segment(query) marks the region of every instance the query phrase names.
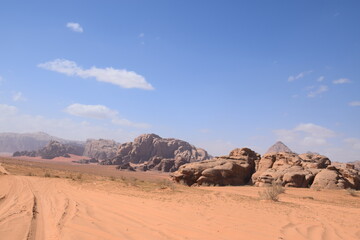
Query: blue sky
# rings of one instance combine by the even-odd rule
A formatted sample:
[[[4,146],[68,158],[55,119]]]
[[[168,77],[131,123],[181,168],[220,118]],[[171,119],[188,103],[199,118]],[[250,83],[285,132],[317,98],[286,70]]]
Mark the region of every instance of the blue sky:
[[[181,1],[5,1],[0,2],[0,132],[28,132],[43,131],[56,136],[70,139],[83,140],[87,138],[109,138],[122,142],[129,141],[141,133],[156,133],[163,137],[172,137],[182,139],[207,150],[214,155],[226,154],[235,147],[250,147],[263,154],[276,140],[281,140],[296,152],[314,151],[328,156],[335,161],[360,160],[360,27],[359,1]]]

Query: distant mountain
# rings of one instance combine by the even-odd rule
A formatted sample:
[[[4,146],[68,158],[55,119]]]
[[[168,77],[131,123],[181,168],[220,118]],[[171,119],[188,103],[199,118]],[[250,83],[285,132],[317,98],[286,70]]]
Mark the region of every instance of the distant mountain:
[[[71,142],[80,143],[73,141],[67,140],[52,136],[46,133],[42,132],[38,132],[34,133],[0,133],[0,152],[4,152],[11,153],[18,151],[25,151],[23,150],[31,151],[38,150],[44,147],[52,140],[54,140],[63,143],[73,143]]]
[[[284,142],[278,141],[267,150],[266,154],[269,153],[274,153],[281,152],[292,153],[294,152],[283,143]]]

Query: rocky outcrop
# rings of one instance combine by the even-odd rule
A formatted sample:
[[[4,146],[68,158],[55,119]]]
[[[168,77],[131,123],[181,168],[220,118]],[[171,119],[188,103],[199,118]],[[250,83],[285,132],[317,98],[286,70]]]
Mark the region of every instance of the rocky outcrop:
[[[294,152],[283,143],[284,142],[278,141],[267,150],[266,154],[271,153],[285,152],[286,153],[292,153]]]
[[[350,188],[360,190],[360,176],[359,171],[354,169],[354,165],[347,164],[342,166],[337,166],[332,165],[321,171],[317,174],[311,187],[311,188],[330,189],[339,189]]]
[[[173,180],[177,182],[182,182],[190,186],[195,184],[202,185],[204,184],[209,185],[243,185],[248,183],[251,178],[251,176],[255,170],[255,161],[260,159],[260,155],[248,148],[234,149],[229,155],[199,162],[189,163],[182,166],[174,173],[172,175]]]
[[[252,182],[257,186],[262,186],[270,184],[274,182],[278,183],[284,186],[293,187],[309,187],[312,183],[316,174],[326,167],[331,164],[330,160],[326,157],[321,155],[313,154],[303,154],[299,155],[292,153],[278,152],[280,153],[270,153],[263,156],[259,162],[258,168],[256,172],[252,177]]]
[[[15,152],[14,152],[12,156],[14,157],[25,156],[32,157],[36,157],[37,155],[37,151],[17,151]]]
[[[196,147],[184,141],[171,138],[162,138],[154,134],[144,134],[134,139],[134,141],[126,143],[120,145],[116,154],[116,157],[103,161],[102,164],[110,164],[121,165],[127,163],[133,163],[138,164],[143,163],[147,165],[143,169],[156,169],[162,171],[174,171],[178,169],[178,167],[186,163],[209,159],[208,153],[204,150]]]
[[[97,140],[93,139],[88,139],[85,144],[84,156],[85,156],[99,160],[99,161],[114,158],[118,149],[119,143],[116,142],[112,140],[100,139]]]
[[[37,155],[38,155],[45,159],[52,159],[56,157],[70,157],[69,154],[82,155],[84,151],[84,147],[82,145],[68,144],[63,144],[57,141],[52,140],[43,148],[38,151]]]
[[[130,163],[126,163],[122,164],[118,166],[117,165],[117,169],[122,170],[135,171],[135,170],[131,165]]]

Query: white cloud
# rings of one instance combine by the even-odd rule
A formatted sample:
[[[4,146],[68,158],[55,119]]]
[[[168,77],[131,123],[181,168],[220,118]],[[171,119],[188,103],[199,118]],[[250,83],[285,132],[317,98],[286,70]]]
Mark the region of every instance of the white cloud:
[[[336,80],[335,81],[334,79],[333,84],[341,84],[350,83],[351,81],[349,79],[345,78],[341,78]]]
[[[348,138],[343,141],[348,144],[352,147],[352,148],[356,150],[360,150],[360,139],[356,138]]]
[[[140,33],[139,36],[139,38],[142,38],[146,35],[144,33]]]
[[[315,90],[310,92],[309,92],[307,96],[310,97],[315,97],[327,91],[328,91],[328,87],[326,85],[322,85],[320,86]]]
[[[276,136],[277,140],[281,140],[286,144],[290,145],[293,151],[300,153],[303,153],[308,151],[317,152],[326,156],[330,158],[331,161],[338,161],[343,162],[350,161],[359,160],[360,152],[360,138],[344,138],[342,134],[337,133],[330,129],[311,123],[303,123],[298,125],[292,129],[280,129],[273,131]]]
[[[280,129],[273,131],[277,136],[279,140],[281,140],[285,142],[296,143],[302,146],[308,147],[315,146],[322,146],[327,145],[327,140],[336,136],[336,133],[333,131],[324,127],[311,123],[301,123],[294,128],[289,130],[285,129]]]
[[[22,92],[14,92],[12,97],[13,101],[17,102],[18,101],[26,101],[26,99],[23,95]]]
[[[93,77],[100,82],[105,82],[113,84],[125,88],[138,88],[148,90],[152,90],[154,89],[151,84],[146,81],[144,77],[132,71],[128,71],[124,69],[102,68],[92,67],[88,69],[83,69],[76,64],[75,62],[63,59],[56,59],[56,60],[44,63],[39,64],[38,67],[72,76],[77,76],[85,79]]]
[[[352,106],[360,106],[360,101],[352,101],[354,102],[350,102],[349,105]]]
[[[18,110],[17,109],[15,106],[13,106],[5,104],[0,104],[0,114],[1,112],[0,116],[3,115],[12,115],[16,114]]]
[[[304,71],[306,72],[302,72],[294,76],[290,76],[288,77],[288,81],[291,82],[302,78],[311,73],[313,72],[311,71]]]
[[[69,113],[69,114],[77,116],[84,117],[99,119],[105,119],[114,118],[117,114],[117,112],[108,108],[108,107],[101,105],[86,105],[75,103],[65,108],[65,112]]]
[[[294,128],[294,131],[304,132],[313,136],[317,137],[328,138],[333,137],[336,135],[334,131],[331,130],[321,126],[312,123],[308,123],[304,124],[302,123],[300,124]]]
[[[136,123],[124,118],[121,118],[116,110],[113,110],[103,105],[86,105],[77,103],[67,106],[64,111],[72,115],[89,118],[100,119],[110,119],[113,124],[130,127],[139,128],[149,128],[150,126],[149,124],[143,123]]]
[[[130,131],[122,129],[115,125],[105,125],[93,124],[86,121],[77,121],[66,118],[48,118],[43,116],[35,115],[22,114],[16,107],[3,104],[0,104],[0,132],[35,132],[42,131],[58,137],[73,140],[84,140],[88,138],[100,138],[113,139],[120,142],[130,141],[142,133],[142,130],[135,130]]]
[[[81,33],[83,32],[83,28],[81,27],[79,23],[69,22],[66,24],[66,28],[67,27],[72,30],[72,31]]]
[[[325,78],[324,76],[320,76],[317,80],[318,82],[322,82]]]

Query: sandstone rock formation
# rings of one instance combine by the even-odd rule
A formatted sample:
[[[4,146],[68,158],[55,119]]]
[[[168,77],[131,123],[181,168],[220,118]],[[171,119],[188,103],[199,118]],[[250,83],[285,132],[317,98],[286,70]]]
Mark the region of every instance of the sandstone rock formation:
[[[62,156],[65,157],[70,157],[69,154],[82,155],[84,151],[84,147],[82,145],[70,144],[63,144],[57,141],[52,140],[43,148],[39,150],[37,154],[43,158],[46,159],[53,159],[53,158]]]
[[[84,156],[85,156],[99,160],[99,161],[114,158],[118,149],[119,144],[116,142],[112,140],[101,139],[97,140],[93,139],[88,139],[85,144]]]
[[[293,153],[293,151],[289,148],[282,142],[280,141],[278,141],[267,150],[266,154],[271,153],[285,152],[286,153]]]
[[[312,183],[316,174],[326,167],[331,164],[330,160],[326,157],[321,155],[307,154],[298,155],[293,153],[278,152],[280,153],[273,153],[265,154],[261,159],[255,172],[252,177],[252,182],[257,186],[263,186],[274,182],[282,184],[283,186],[296,187],[309,187]]]
[[[255,169],[255,161],[260,159],[260,155],[248,148],[234,149],[229,155],[199,162],[189,163],[180,167],[179,170],[172,174],[172,178],[177,182],[182,182],[190,186],[194,184],[203,185],[201,184],[218,185],[243,185],[248,183]]]
[[[339,189],[350,188],[360,190],[360,176],[359,171],[355,170],[353,165],[347,164],[345,168],[341,167],[337,167],[332,165],[321,171],[316,175],[313,183],[310,188],[331,189]]]
[[[39,156],[45,159],[52,159],[56,157],[65,157],[69,158],[71,156],[68,154],[82,155],[84,150],[83,146],[79,144],[64,144],[54,140],[51,140],[45,147],[37,151],[17,151],[13,153],[13,157],[25,156],[34,157]]]
[[[171,138],[162,138],[154,134],[144,134],[134,139],[134,142],[125,143],[120,145],[116,154],[116,157],[103,161],[102,164],[112,164],[119,165],[127,163],[133,163],[137,164],[144,163],[147,165],[142,169],[155,169],[163,171],[174,171],[178,169],[178,167],[185,163],[205,160],[209,158],[208,153],[204,150],[196,147],[184,141]]]

